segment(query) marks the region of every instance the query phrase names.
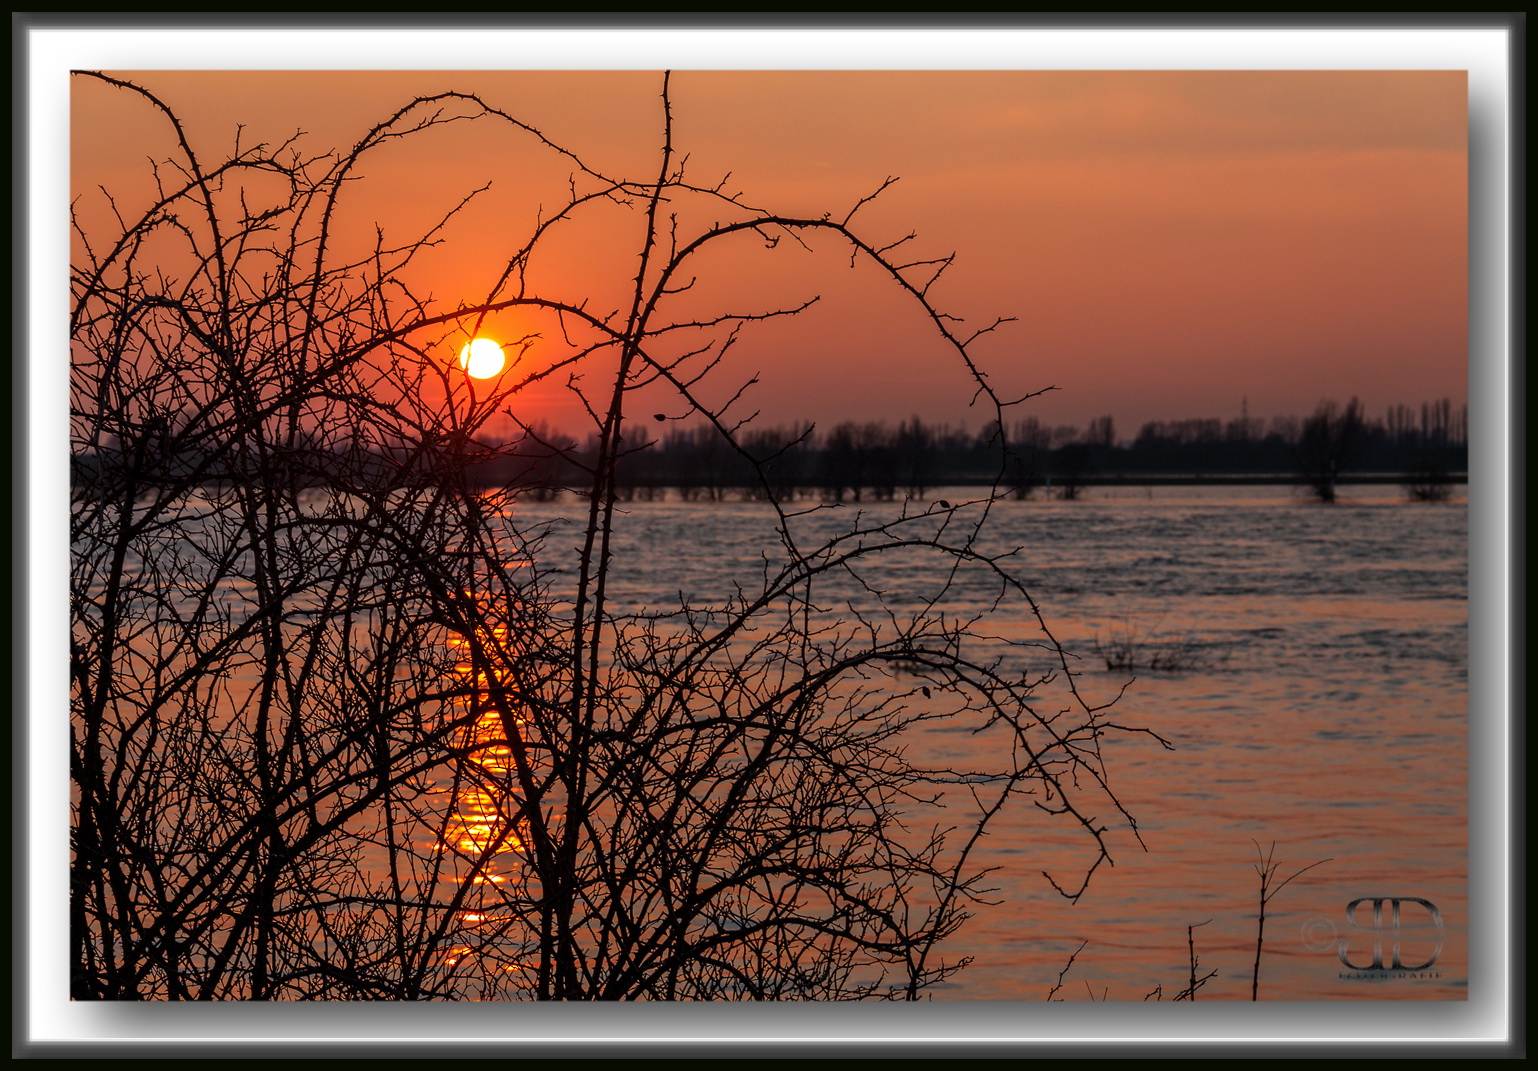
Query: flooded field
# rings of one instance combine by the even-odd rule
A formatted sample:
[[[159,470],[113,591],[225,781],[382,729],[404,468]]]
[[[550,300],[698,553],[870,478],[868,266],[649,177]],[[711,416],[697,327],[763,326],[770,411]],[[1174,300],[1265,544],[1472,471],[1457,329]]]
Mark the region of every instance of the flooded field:
[[[1080,839],[1050,828],[1027,806],[1001,816],[977,856],[997,892],[950,944],[975,962],[935,996],[956,999],[1040,999],[1054,988],[1063,1000],[1170,998],[1188,985],[1192,946],[1206,981],[1197,999],[1250,999],[1256,951],[1260,854],[1275,848],[1259,981],[1260,999],[1462,1000],[1467,986],[1467,504],[1410,504],[1392,487],[1360,488],[1333,508],[1309,504],[1289,488],[1098,488],[1088,500],[1007,502],[994,505],[985,543],[1022,550],[1010,561],[1073,661],[1079,690],[1093,703],[1111,702],[1113,722],[1151,729],[1170,742],[1172,751],[1141,735],[1107,740],[1107,784],[1138,823],[1142,846],[1125,823],[1111,822],[1112,866],[1101,866],[1080,901],[1069,905],[1041,875],[1073,874],[1095,861]],[[639,606],[725,596],[733,576],[753,570],[771,517],[759,504],[632,503],[620,526],[618,597]],[[982,762],[997,737],[943,725],[923,734],[923,745],[938,762]],[[898,504],[847,505],[796,520],[807,532],[896,514]],[[524,518],[554,521],[547,546],[558,554],[570,507],[530,505]],[[921,593],[935,578],[894,566],[887,594]],[[1002,620],[1024,638],[1039,627],[1023,605]],[[964,583],[946,595],[959,612],[967,598]]]

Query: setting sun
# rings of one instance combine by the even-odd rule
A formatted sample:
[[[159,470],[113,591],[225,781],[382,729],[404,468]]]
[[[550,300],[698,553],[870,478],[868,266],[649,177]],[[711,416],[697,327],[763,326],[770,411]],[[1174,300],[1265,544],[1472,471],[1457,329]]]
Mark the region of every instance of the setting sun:
[[[504,369],[506,362],[502,347],[493,340],[485,338],[476,338],[461,348],[459,355],[459,365],[473,379],[488,379],[497,376]]]

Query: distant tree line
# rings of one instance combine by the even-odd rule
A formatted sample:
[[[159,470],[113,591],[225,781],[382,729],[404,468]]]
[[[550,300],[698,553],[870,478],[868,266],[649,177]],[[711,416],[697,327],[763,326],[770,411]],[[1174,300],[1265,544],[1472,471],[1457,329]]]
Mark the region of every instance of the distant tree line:
[[[1048,426],[1033,417],[1006,425],[1005,483],[1021,498],[1040,493],[1072,499],[1087,485],[1158,478],[1256,476],[1300,481],[1330,502],[1336,480],[1373,473],[1433,487],[1453,482],[1467,470],[1467,410],[1444,399],[1418,407],[1395,406],[1373,421],[1355,398],[1344,405],[1325,401],[1307,418],[1149,421],[1131,441],[1119,440],[1112,416],[1101,416],[1085,426]],[[643,500],[670,492],[686,500],[801,497],[854,502],[924,496],[941,486],[991,483],[999,474],[998,425],[972,430],[912,417],[900,422],[841,422],[825,429],[805,423],[750,431],[731,445],[709,426],[667,427],[632,445],[616,469],[622,496]],[[591,454],[592,446],[537,428],[520,453],[478,466],[475,476],[490,483],[524,482],[534,493],[563,487]]]
[[[1355,398],[1344,405],[1326,400],[1308,417],[1197,419],[1147,422],[1130,441],[1119,439],[1113,416],[1101,416],[1085,426],[1049,426],[1032,417],[1007,425],[1004,483],[1021,499],[1038,493],[1072,500],[1088,485],[1157,479],[1252,476],[1301,482],[1324,501],[1333,501],[1337,482],[1369,474],[1398,478],[1419,498],[1437,498],[1467,470],[1467,408],[1443,399],[1413,408],[1400,404],[1371,420]],[[920,498],[940,486],[990,483],[999,476],[998,424],[974,431],[913,416],[898,423],[845,421],[825,429],[806,423],[742,431],[732,443],[711,426],[638,426],[615,468],[618,493],[625,499],[649,499],[671,493],[686,500],[817,498],[852,502]],[[418,444],[299,448],[291,455],[289,476],[297,486],[346,479],[368,486],[417,485],[460,470],[480,485],[520,487],[530,497],[547,497],[581,482],[597,447],[540,424],[526,427],[514,451],[428,448]],[[242,482],[242,473],[180,450],[158,456],[153,435],[142,436],[134,457],[106,448],[74,458],[74,483],[108,481],[148,468],[177,479],[198,471],[204,480]]]

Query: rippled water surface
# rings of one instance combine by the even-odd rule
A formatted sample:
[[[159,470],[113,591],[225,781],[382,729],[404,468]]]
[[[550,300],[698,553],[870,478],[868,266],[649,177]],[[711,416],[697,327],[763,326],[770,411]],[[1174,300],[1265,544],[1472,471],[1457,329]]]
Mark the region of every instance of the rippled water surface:
[[[1250,999],[1257,935],[1257,850],[1273,847],[1278,881],[1318,862],[1278,892],[1268,906],[1259,979],[1261,999],[1464,999],[1467,985],[1467,505],[1409,504],[1386,488],[1360,488],[1333,508],[1309,504],[1286,488],[1104,488],[1080,502],[1012,501],[993,507],[985,549],[1022,548],[1011,561],[1058,639],[1077,657],[1078,688],[1093,703],[1116,701],[1115,721],[1150,728],[1174,745],[1169,751],[1143,735],[1112,740],[1105,756],[1111,787],[1140,824],[1143,848],[1124,826],[1112,829],[1113,868],[1101,867],[1083,898],[1068,905],[1042,877],[1094,862],[1080,838],[1036,823],[1028,808],[992,830],[984,849],[999,904],[981,907],[950,949],[976,961],[936,996],[954,999],[1041,999],[1058,984],[1057,998],[1128,1000],[1174,996],[1190,979],[1188,935],[1207,981],[1198,999]],[[761,504],[648,502],[628,505],[617,555],[620,600],[639,606],[726,597],[734,577],[757,574],[762,549],[773,549],[773,515]],[[884,583],[890,599],[923,599],[937,581],[920,563],[895,556]],[[808,539],[901,506],[841,506],[797,521]],[[545,547],[556,558],[572,543],[574,506],[530,504],[522,519],[556,522]],[[964,732],[932,731],[921,742],[936,757],[962,762],[989,743]],[[1038,627],[1022,603],[1002,627],[1027,637]],[[1393,971],[1393,897],[1400,900],[1399,971]],[[1373,899],[1382,899],[1375,972],[1372,921]],[[946,596],[956,611],[974,594],[964,584]]]

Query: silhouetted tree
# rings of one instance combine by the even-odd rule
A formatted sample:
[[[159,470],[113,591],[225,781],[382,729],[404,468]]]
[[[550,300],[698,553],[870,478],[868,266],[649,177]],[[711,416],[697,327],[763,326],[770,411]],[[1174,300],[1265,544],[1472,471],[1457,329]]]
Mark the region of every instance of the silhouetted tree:
[[[1066,501],[1077,500],[1083,492],[1086,477],[1093,472],[1093,450],[1089,444],[1078,441],[1064,443],[1055,451],[1053,468],[1055,480],[1054,485],[1058,497]]]
[[[922,423],[918,416],[914,416],[900,424],[892,440],[898,470],[898,481],[910,497],[922,499],[935,483],[937,471],[936,443],[933,431]]]
[[[1008,440],[1006,483],[1015,499],[1028,499],[1037,487],[1042,486],[1047,465],[1046,458],[1051,445],[1051,432],[1032,416],[1014,424]]]
[[[1084,442],[1091,446],[1103,449],[1115,448],[1117,441],[1114,420],[1111,415],[1104,415],[1092,421],[1084,437]]]
[[[1086,847],[1084,873],[1051,885],[1076,900],[1111,850],[1112,814],[1137,831],[1104,779],[1102,740],[1125,730],[1078,696],[1066,656],[1044,628],[1031,642],[1002,640],[983,620],[1005,604],[1041,618],[1003,555],[979,541],[988,503],[889,511],[830,534],[821,510],[793,512],[743,424],[695,393],[739,331],[808,306],[720,314],[668,313],[704,252],[738,244],[768,256],[829,247],[866,262],[921,311],[1001,426],[1006,407],[972,360],[970,345],[1002,320],[967,334],[929,298],[950,257],[905,256],[908,240],[868,240],[853,222],[869,196],[839,214],[780,216],[685,175],[663,78],[660,151],[650,178],[610,177],[480,97],[452,92],[411,100],[345,152],[304,157],[293,142],[206,160],[162,101],[123,79],[81,74],[161,114],[176,146],[146,207],[113,206],[120,230],[97,238],[80,225],[72,284],[72,450],[96,461],[72,496],[71,992],[82,999],[914,998],[967,965],[943,949],[987,892],[970,855],[997,815],[1030,794],[1038,821],[1078,829]],[[400,272],[439,232],[347,250],[331,224],[375,148],[453,122],[489,123],[570,165],[569,198],[518,240],[499,234],[509,259],[482,302],[446,307],[413,296]],[[632,609],[620,599],[622,471],[655,439],[654,406],[636,410],[644,385],[669,387],[673,409],[707,426],[699,438],[750,466],[771,518],[762,559],[721,600]],[[619,263],[630,298],[609,316],[537,291],[529,266],[569,219],[591,211],[635,239]],[[526,347],[499,381],[471,382],[451,357],[488,315],[508,308],[558,317],[561,343]],[[594,424],[582,449],[531,426],[495,432],[527,386],[560,375],[579,393]],[[912,731],[939,720],[991,735],[990,765],[960,770],[917,756]],[[514,506],[520,493],[549,494],[558,478],[581,493],[575,538],[555,540]],[[896,569],[909,583],[902,600],[883,597]],[[858,496],[865,474],[838,477]]]
[[[1297,455],[1300,472],[1313,494],[1323,503],[1334,503],[1337,496],[1337,484],[1341,474],[1354,460],[1362,445],[1364,425],[1361,403],[1354,396],[1343,410],[1333,401],[1322,402],[1313,415],[1303,422],[1298,438]]]
[[[861,501],[867,491],[877,500],[892,499],[897,483],[896,465],[886,428],[878,422],[844,422],[834,427],[823,443],[823,486],[825,495],[836,501],[842,501],[846,491],[854,502]]]
[[[792,501],[809,477],[809,444],[812,440],[814,429],[809,423],[786,428],[765,429],[745,432],[744,445],[753,463],[742,468],[750,477],[757,472],[762,475],[765,486],[751,483],[743,489],[748,497]]]

